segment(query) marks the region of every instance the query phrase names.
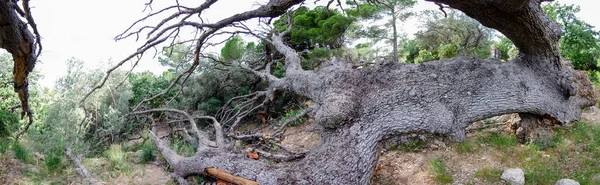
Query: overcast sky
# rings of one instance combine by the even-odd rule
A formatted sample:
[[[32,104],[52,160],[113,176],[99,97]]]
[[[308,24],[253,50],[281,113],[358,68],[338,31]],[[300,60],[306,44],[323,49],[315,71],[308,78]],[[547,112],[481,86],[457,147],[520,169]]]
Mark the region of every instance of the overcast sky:
[[[76,58],[85,61],[88,67],[107,66],[107,61],[111,60],[116,63],[137,49],[144,40],[136,43],[133,39],[124,40],[116,42],[112,39],[122,32],[138,19],[149,13],[149,11],[143,12],[145,3],[150,0],[112,0],[94,1],[72,0],[31,0],[32,12],[38,26],[39,31],[42,37],[43,50],[36,67],[45,77],[40,83],[45,87],[53,87],[54,81],[65,74],[66,68],[65,61],[71,58]],[[226,16],[249,10],[256,6],[255,0],[220,0],[203,14],[209,21],[214,22]],[[595,26],[597,30],[600,26],[600,20],[597,15],[597,2],[593,0],[560,0],[561,4],[575,4],[581,6],[581,11],[577,16],[586,22]],[[162,70],[156,59],[147,56],[135,71],[142,71],[149,70],[158,72]],[[403,30],[411,34],[417,30],[418,21],[413,20],[404,24]],[[427,9],[436,9],[436,5],[430,2],[418,1],[415,11]],[[175,0],[155,0],[152,7],[156,11],[161,7],[170,5]],[[203,2],[198,0],[186,0],[194,3]],[[146,24],[150,25],[157,20],[149,20]],[[179,0],[185,4],[185,0]],[[306,2],[312,4],[310,0]],[[124,67],[129,67],[128,63]]]

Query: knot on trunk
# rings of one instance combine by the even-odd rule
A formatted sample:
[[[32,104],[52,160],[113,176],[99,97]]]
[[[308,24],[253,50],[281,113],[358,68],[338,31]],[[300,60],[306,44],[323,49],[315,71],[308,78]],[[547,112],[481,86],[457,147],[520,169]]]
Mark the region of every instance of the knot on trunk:
[[[589,79],[589,78],[585,71],[573,71],[574,81],[577,88],[577,95],[576,95],[580,101],[580,107],[584,108],[585,107],[592,106],[596,104],[598,97],[595,90],[594,86]]]
[[[347,91],[340,93],[328,93],[324,101],[315,115],[315,119],[317,123],[326,128],[338,128],[342,126],[349,120],[353,117],[357,106],[357,101],[353,94]]]

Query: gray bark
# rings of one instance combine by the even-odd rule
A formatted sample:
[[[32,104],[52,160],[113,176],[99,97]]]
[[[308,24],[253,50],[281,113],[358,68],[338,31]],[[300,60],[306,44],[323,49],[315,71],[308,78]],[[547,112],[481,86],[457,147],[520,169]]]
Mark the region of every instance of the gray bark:
[[[257,181],[261,184],[369,184],[377,159],[381,140],[394,134],[423,133],[443,134],[455,142],[465,140],[465,129],[469,123],[494,116],[511,113],[526,113],[551,117],[561,123],[567,123],[579,119],[582,108],[595,103],[595,96],[587,94],[592,87],[587,77],[574,78],[572,70],[562,64],[557,44],[560,33],[557,23],[551,22],[540,10],[539,0],[509,0],[510,6],[504,6],[503,1],[487,0],[444,0],[440,2],[464,12],[487,26],[497,29],[511,39],[522,53],[512,61],[503,63],[496,59],[457,58],[418,64],[403,64],[391,62],[380,62],[369,68],[355,69],[342,63],[310,71],[301,70],[297,53],[281,42],[281,36],[275,35],[272,41],[277,50],[286,56],[286,77],[279,79],[263,74],[271,84],[271,89],[286,89],[309,98],[316,104],[315,121],[323,127],[319,145],[304,158],[295,162],[269,165],[264,159],[258,160],[249,159],[243,154],[223,148],[202,147],[193,157],[181,157],[159,141],[155,140],[162,154],[172,166],[176,175],[184,177],[195,174],[204,174],[204,168],[215,167],[245,178]]]

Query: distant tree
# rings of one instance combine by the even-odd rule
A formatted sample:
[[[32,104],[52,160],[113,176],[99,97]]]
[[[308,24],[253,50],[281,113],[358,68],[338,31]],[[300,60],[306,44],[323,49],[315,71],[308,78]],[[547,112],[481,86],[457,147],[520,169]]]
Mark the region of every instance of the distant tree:
[[[349,16],[354,17],[363,22],[367,22],[369,24],[362,24],[354,26],[353,31],[353,36],[356,38],[366,38],[370,39],[376,43],[382,40],[392,44],[392,59],[395,63],[399,61],[399,49],[398,47],[401,35],[398,29],[398,23],[404,21],[414,14],[406,10],[416,4],[416,0],[392,0],[374,1],[362,0],[360,1],[348,1],[354,8],[346,10]],[[376,23],[384,18],[385,21],[383,25]]]
[[[335,49],[341,47],[344,41],[344,35],[350,24],[354,21],[352,18],[342,15],[336,10],[330,9],[326,9],[322,6],[315,7],[314,9],[309,9],[308,7],[302,6],[292,13],[293,27],[290,36],[289,42],[296,51],[313,50],[311,49],[318,48]],[[287,15],[285,15],[274,22],[275,30],[280,32],[285,30],[287,27]]]
[[[595,27],[579,19],[575,14],[579,12],[580,10],[579,6],[571,5],[562,5],[557,2],[554,3],[549,3],[542,7],[544,12],[553,20],[559,23],[563,31],[559,43],[559,48],[560,46],[562,56],[571,61],[575,69],[584,70],[599,70],[600,66],[598,66],[597,61],[600,55],[600,50],[599,39],[600,33],[593,28]]]
[[[423,31],[419,31],[415,35],[416,44],[419,49],[419,55],[413,59],[409,57],[408,61],[423,62],[459,56],[470,57],[487,58],[490,54],[490,47],[492,43],[492,30],[482,25],[475,20],[458,11],[446,10],[448,17],[442,17],[439,12],[428,10],[423,13],[425,18]],[[411,57],[416,55],[408,55]]]

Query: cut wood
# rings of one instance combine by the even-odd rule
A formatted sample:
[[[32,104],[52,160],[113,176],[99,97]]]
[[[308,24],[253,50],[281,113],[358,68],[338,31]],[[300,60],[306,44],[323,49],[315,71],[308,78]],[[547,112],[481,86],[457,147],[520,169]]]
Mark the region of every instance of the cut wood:
[[[229,173],[217,168],[206,168],[205,171],[208,174],[221,180],[225,181],[238,185],[260,185],[257,182],[240,177],[232,175]]]

